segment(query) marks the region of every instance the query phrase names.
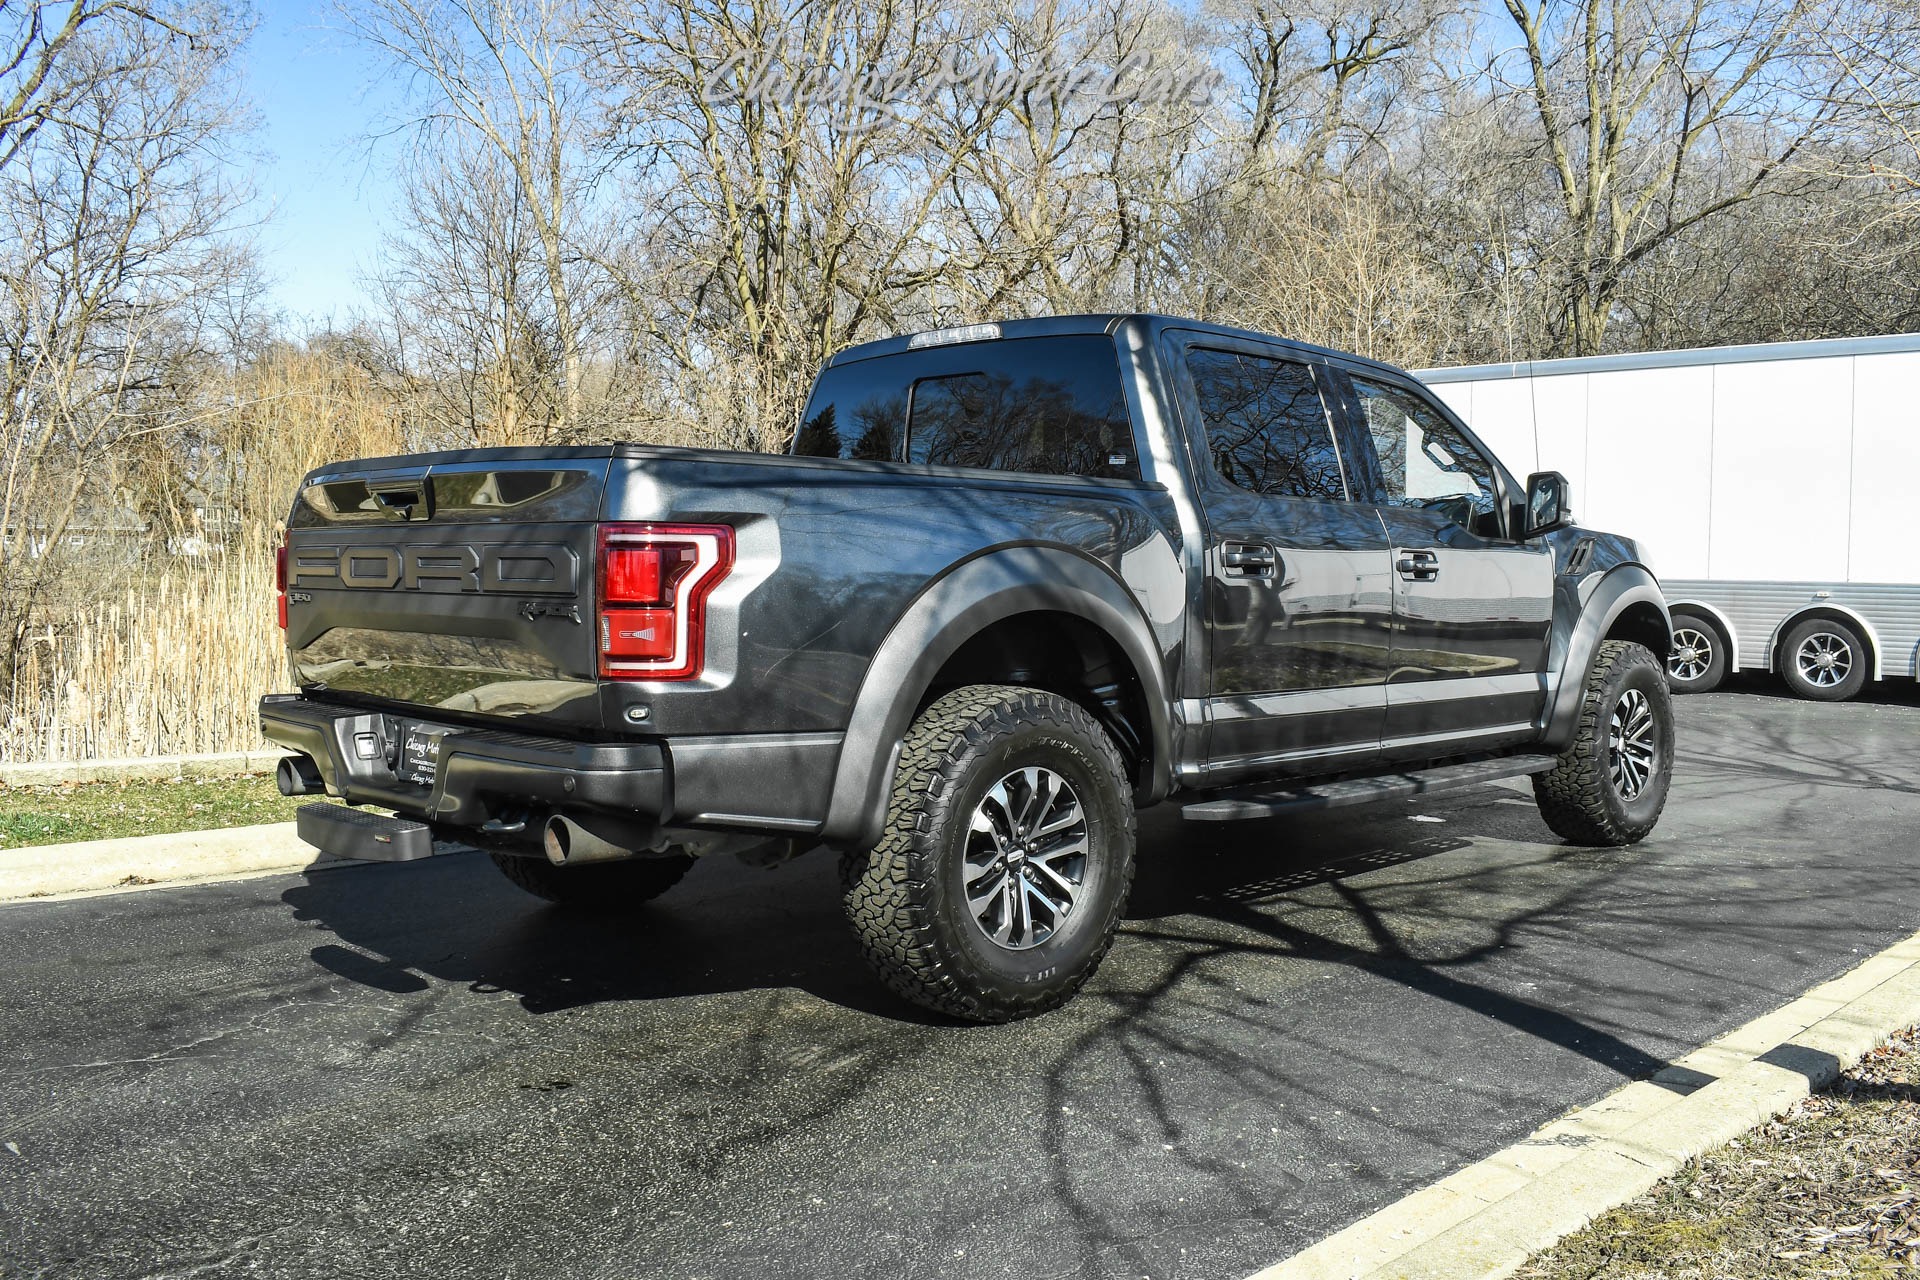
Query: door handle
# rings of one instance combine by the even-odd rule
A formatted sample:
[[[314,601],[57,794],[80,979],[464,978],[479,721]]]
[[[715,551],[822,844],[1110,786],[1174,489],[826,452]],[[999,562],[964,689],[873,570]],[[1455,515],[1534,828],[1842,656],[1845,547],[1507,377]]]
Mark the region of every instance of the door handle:
[[[1279,557],[1272,547],[1264,544],[1228,541],[1221,546],[1220,561],[1224,576],[1267,579],[1277,577],[1280,563]]]
[[[1429,551],[1411,551],[1402,553],[1396,564],[1396,568],[1401,577],[1410,581],[1432,581],[1438,578],[1439,568],[1437,555]]]

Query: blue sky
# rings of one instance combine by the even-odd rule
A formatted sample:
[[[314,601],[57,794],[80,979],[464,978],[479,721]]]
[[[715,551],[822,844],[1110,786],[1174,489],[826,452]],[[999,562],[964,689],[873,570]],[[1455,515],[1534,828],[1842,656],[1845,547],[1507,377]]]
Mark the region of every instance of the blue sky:
[[[345,34],[334,28],[330,7],[321,0],[265,0],[258,9],[259,24],[245,54],[251,95],[262,125],[254,146],[265,153],[253,175],[261,210],[268,215],[258,237],[269,275],[275,278],[274,298],[298,331],[346,322],[368,302],[360,277],[378,261],[380,233],[392,202],[392,146],[368,150],[367,134],[390,115],[398,90]]]

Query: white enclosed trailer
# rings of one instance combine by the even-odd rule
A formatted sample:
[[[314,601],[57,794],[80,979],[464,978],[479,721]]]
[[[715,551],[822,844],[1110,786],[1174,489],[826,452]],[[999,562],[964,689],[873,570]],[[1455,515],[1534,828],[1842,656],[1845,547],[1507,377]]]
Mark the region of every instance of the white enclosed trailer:
[[[1676,644],[1669,665],[1676,689],[1705,691],[1731,669],[1778,670],[1797,693],[1831,701],[1851,696],[1869,679],[1915,676],[1920,653],[1920,334],[1431,369],[1419,374],[1517,471],[1559,470],[1570,479],[1574,510],[1582,522],[1632,535],[1647,552],[1672,607]]]

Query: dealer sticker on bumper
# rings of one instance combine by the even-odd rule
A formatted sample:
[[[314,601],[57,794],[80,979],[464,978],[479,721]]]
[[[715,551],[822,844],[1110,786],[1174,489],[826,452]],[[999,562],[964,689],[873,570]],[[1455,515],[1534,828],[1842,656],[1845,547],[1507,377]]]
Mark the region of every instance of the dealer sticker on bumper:
[[[424,786],[431,786],[436,778],[442,742],[449,735],[447,730],[409,724],[403,731],[401,756],[399,773],[403,779]]]

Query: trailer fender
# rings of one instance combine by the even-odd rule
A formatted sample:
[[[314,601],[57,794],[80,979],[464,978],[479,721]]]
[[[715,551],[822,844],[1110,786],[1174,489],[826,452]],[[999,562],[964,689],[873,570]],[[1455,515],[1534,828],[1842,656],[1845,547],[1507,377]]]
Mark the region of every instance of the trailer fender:
[[[1668,599],[1669,612],[1687,610],[1707,615],[1715,621],[1725,636],[1729,672],[1737,672],[1742,669],[1739,654],[1739,634],[1734,624],[1724,611],[1713,605],[1698,599],[1682,597]]]
[[[1572,626],[1548,710],[1543,745],[1554,753],[1565,750],[1575,736],[1589,671],[1601,642],[1618,635],[1646,642],[1663,666],[1670,646],[1671,622],[1668,606],[1652,573],[1643,565],[1628,562],[1610,570],[1583,593],[1585,598],[1578,619]],[[1662,628],[1669,637],[1668,643],[1653,643]]]
[[[1850,607],[1828,601],[1821,601],[1801,608],[1787,615],[1775,628],[1769,639],[1766,652],[1767,668],[1771,673],[1780,670],[1779,654],[1781,643],[1788,632],[1802,620],[1827,616],[1846,621],[1859,629],[1869,647],[1872,660],[1871,677],[1875,682],[1883,679],[1882,656],[1885,648],[1875,627],[1862,615]]]

